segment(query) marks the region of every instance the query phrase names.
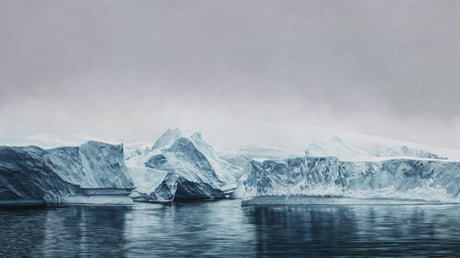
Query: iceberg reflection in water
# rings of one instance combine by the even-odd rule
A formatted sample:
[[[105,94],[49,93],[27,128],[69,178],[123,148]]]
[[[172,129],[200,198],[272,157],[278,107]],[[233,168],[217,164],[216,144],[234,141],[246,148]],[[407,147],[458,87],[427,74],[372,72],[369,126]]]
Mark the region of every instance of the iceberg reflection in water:
[[[327,206],[316,205],[310,206],[248,207],[244,214],[251,218],[250,222],[256,226],[257,255],[280,255],[284,254],[316,256],[396,256],[457,255],[460,251],[460,234],[456,229],[460,212],[456,206],[433,205],[412,206],[394,205],[381,205],[375,206],[357,205],[347,206],[335,205]]]
[[[16,209],[0,209],[0,256],[100,256],[104,255],[128,257],[151,256],[260,256],[283,255],[323,256],[347,255],[352,256],[391,256],[400,255],[425,256],[429,255],[452,256],[460,254],[460,232],[458,228],[460,221],[460,205],[332,205],[240,207],[240,200],[223,200],[214,202],[193,202],[168,205],[137,203],[131,206],[120,207],[112,206],[71,206],[58,208]]]

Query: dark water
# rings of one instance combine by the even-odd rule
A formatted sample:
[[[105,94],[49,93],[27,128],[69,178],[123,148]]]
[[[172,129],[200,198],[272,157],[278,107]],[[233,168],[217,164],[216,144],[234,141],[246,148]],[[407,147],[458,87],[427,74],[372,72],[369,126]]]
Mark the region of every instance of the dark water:
[[[0,257],[35,256],[67,257],[84,256],[129,257],[214,256],[321,256],[460,256],[460,206],[452,205],[366,205],[247,207],[240,207],[240,200],[224,200],[216,202],[206,202],[186,203],[171,205],[139,204],[129,207],[104,207],[76,206],[43,209],[0,209]]]

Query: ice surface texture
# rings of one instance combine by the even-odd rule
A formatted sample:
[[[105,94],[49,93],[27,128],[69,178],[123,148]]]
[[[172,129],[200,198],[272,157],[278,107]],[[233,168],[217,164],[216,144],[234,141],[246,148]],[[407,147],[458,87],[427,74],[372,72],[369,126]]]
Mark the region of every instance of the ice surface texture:
[[[0,200],[19,200],[38,199],[50,203],[59,203],[64,197],[81,194],[81,188],[132,188],[133,184],[124,163],[123,146],[90,141],[78,147],[62,147],[46,150],[35,146],[17,147],[0,146]]]
[[[365,198],[383,198],[455,202],[459,202],[460,184],[460,162],[453,162],[437,160],[390,159],[381,161],[341,161],[334,157],[300,157],[280,161],[268,160],[261,162],[251,161],[251,170],[244,184],[245,199],[263,196],[288,196],[292,195]]]
[[[132,151],[127,156],[127,164],[132,175],[137,188],[133,197],[137,200],[154,201],[166,202],[175,200],[208,199],[223,198],[227,193],[235,188],[237,180],[242,175],[242,169],[223,160],[218,157],[211,146],[206,143],[201,137],[200,133],[189,134],[184,132],[179,129],[170,129],[163,134],[151,148],[146,147],[143,151],[138,149]]]

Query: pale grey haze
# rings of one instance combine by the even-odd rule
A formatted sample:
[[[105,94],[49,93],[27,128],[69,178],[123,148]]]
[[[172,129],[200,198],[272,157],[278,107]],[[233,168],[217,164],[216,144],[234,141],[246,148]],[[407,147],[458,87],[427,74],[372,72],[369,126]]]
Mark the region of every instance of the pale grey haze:
[[[166,128],[179,126],[201,131],[210,142],[222,145],[246,143],[255,144],[278,137],[275,128],[303,128],[307,126],[318,126],[401,139],[460,149],[460,1],[456,0],[362,0],[275,1],[269,0],[244,1],[234,0],[133,1],[79,0],[0,0],[0,137],[22,137],[44,133],[88,135],[105,139],[118,139],[122,141],[155,140]]]

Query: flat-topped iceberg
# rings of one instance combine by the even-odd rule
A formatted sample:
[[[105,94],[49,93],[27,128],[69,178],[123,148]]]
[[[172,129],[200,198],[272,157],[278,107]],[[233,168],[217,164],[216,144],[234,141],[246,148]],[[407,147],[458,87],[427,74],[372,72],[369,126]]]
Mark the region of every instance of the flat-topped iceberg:
[[[281,160],[251,161],[251,170],[244,184],[245,204],[256,204],[260,201],[266,204],[271,202],[267,199],[273,198],[274,203],[281,204],[284,197],[291,202],[296,198],[288,198],[294,196],[340,198],[410,200],[449,202],[460,202],[460,162],[451,162],[442,160],[392,159],[377,161],[341,161],[334,157],[308,157],[303,157]]]
[[[201,133],[186,133],[177,128],[166,131],[155,143],[152,147],[146,146],[139,146],[129,151],[126,161],[127,165],[135,183],[136,189],[132,196],[135,200],[148,201],[168,202],[178,200],[210,199],[223,198],[236,188],[236,182],[242,173],[242,169],[223,160],[218,157],[211,146],[206,143],[201,137]]]
[[[64,203],[90,203],[94,201],[98,203],[130,203],[130,199],[126,197],[134,186],[124,163],[123,145],[114,145],[91,141],[76,147],[61,147],[47,150],[34,146],[16,147],[0,146],[0,202],[15,204],[23,202]]]

